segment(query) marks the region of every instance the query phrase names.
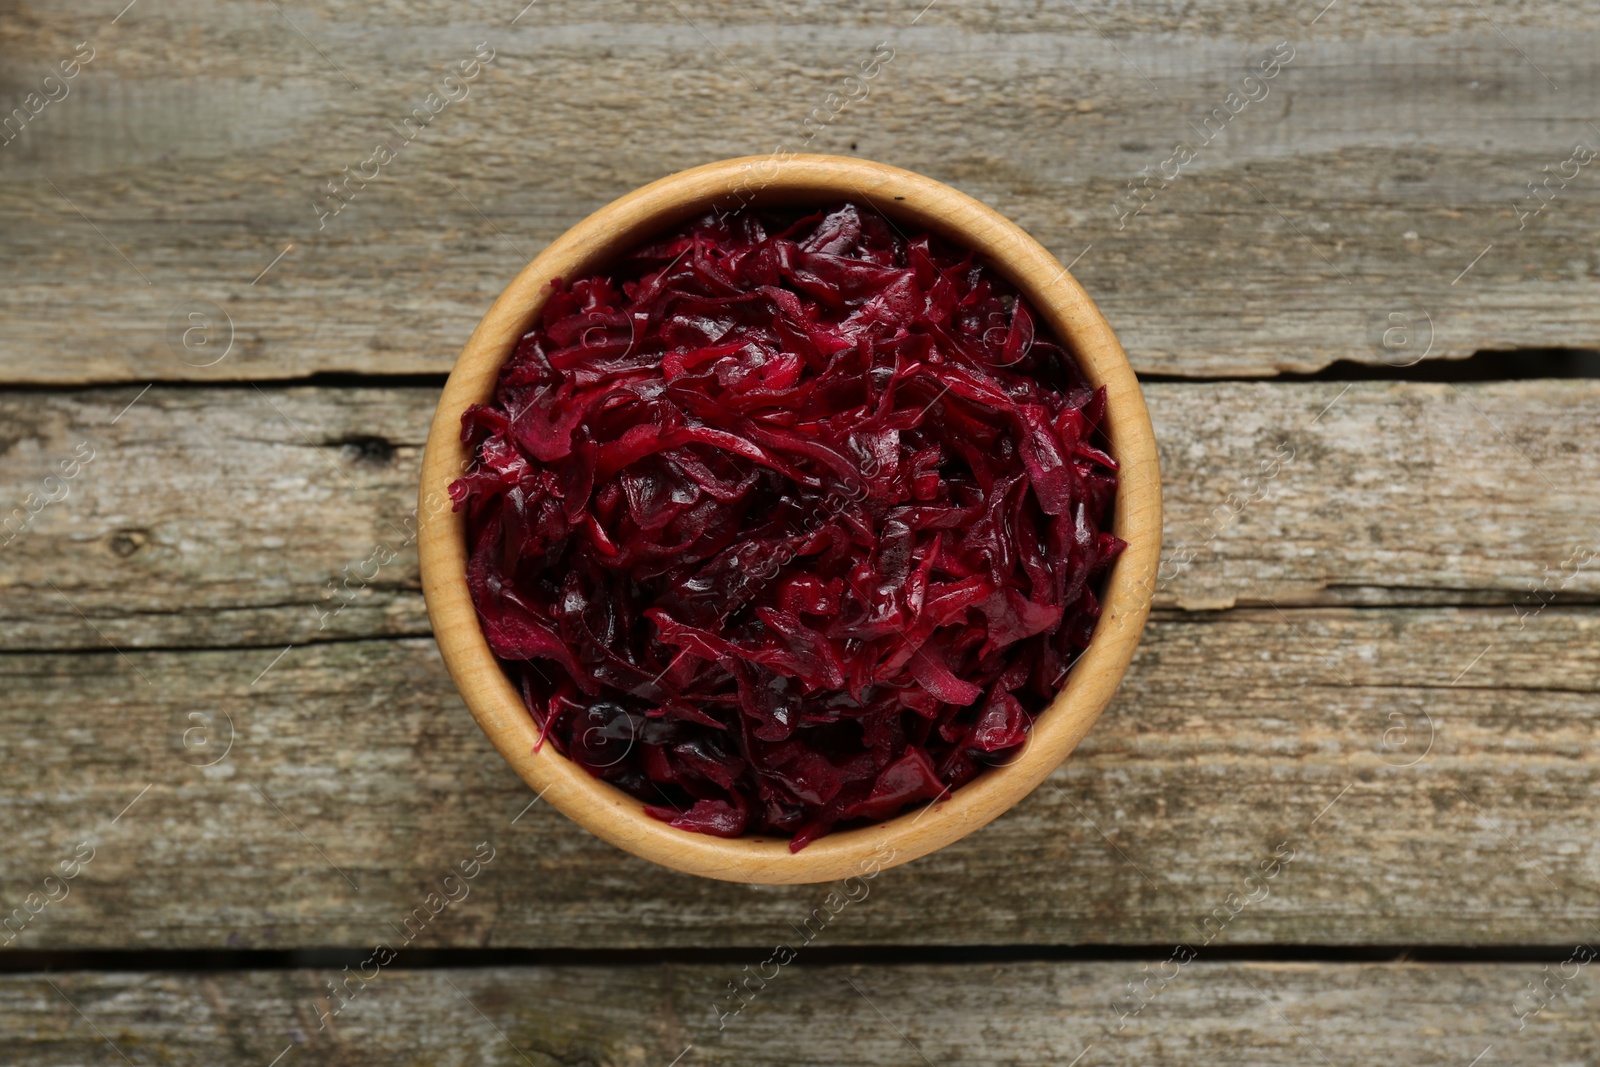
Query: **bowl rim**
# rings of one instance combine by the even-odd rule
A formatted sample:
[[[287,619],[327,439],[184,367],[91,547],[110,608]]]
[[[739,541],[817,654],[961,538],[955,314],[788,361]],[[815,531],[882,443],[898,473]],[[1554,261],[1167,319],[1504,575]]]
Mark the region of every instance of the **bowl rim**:
[[[479,727],[523,780],[567,816],[610,844],[671,869],[721,880],[766,884],[803,884],[870,874],[928,854],[989,823],[1031,792],[1070,754],[1110,701],[1133,656],[1150,609],[1160,553],[1161,509],[1159,466],[1153,430],[1137,379],[1108,322],[1065,266],[1015,223],[968,195],[920,174],[863,159],[818,155],[772,155],[719,161],[668,175],[599,209],[551,243],[500,294],[465,345],[441,394],[426,444],[419,489],[418,548],[423,594],[441,656]],[[1105,432],[1120,469],[1111,530],[1129,544],[1106,578],[1101,620],[1061,690],[1039,716],[1021,753],[938,800],[881,823],[832,833],[791,854],[784,839],[764,837],[721,838],[680,830],[644,814],[642,802],[593,776],[546,744],[535,751],[538,732],[521,698],[488,647],[467,588],[465,517],[451,507],[447,486],[470,465],[470,451],[461,440],[460,417],[467,406],[489,399],[501,368],[543,307],[554,279],[581,277],[652,236],[712,207],[735,204],[828,203],[847,199],[866,203],[889,217],[970,247],[1026,295],[1093,384],[1107,387]]]

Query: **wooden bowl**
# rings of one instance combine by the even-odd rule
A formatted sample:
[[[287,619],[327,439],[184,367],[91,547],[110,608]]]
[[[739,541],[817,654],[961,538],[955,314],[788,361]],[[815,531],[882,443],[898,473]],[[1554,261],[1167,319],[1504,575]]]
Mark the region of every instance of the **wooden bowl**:
[[[419,560],[428,611],[444,661],[480,727],[524,781],[570,818],[619,848],[681,872],[746,883],[814,883],[871,872],[925,855],[989,823],[1040,784],[1076,746],[1110,700],[1133,655],[1149,610],[1160,550],[1161,515],[1158,461],[1152,429],[1139,385],[1113,332],[1090,298],[1058,261],[1019,227],[976,200],[929,178],[885,165],[842,157],[801,155],[734,159],[694,168],[656,181],[595,212],[548,246],[502,293],[473,333],[446,384],[428,437],[420,488]],[[763,837],[724,839],[675,829],[644,814],[642,802],[591,775],[547,744],[535,752],[536,725],[482,635],[465,578],[465,519],[451,508],[446,489],[471,459],[459,436],[463,410],[490,398],[500,369],[539,314],[555,278],[574,279],[602,269],[614,257],[714,206],[831,203],[847,200],[868,204],[908,228],[931,231],[975,250],[1023,292],[1059,340],[1069,347],[1089,380],[1108,389],[1107,437],[1121,469],[1112,530],[1129,544],[1107,578],[1101,621],[1061,692],[1039,717],[1021,754],[933,803],[880,824],[832,833],[791,855],[785,840]]]

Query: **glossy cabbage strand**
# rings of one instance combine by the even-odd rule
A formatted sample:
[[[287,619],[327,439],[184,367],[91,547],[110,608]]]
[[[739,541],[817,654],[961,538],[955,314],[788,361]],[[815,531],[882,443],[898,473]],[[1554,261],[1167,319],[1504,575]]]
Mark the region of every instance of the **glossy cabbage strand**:
[[[958,787],[1015,753],[1089,638],[1101,611],[1095,590],[1122,543],[1106,531],[1117,478],[1099,429],[1106,402],[1011,286],[969,253],[922,234],[906,236],[882,215],[849,204],[803,216],[743,211],[700,219],[619,261],[608,273],[560,284],[502,372],[491,402],[466,412],[462,430],[479,463],[451,489],[469,527],[468,582],[489,643],[521,690],[542,739],[682,829],[725,835],[784,833],[795,850],[838,825],[885,818]]]

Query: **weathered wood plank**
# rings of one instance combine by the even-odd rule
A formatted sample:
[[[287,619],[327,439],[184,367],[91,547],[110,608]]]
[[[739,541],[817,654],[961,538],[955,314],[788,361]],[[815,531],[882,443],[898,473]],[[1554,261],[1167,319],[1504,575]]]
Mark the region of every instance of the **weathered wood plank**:
[[[135,1063],[252,1063],[374,1065],[769,1064],[1177,1064],[1239,1062],[1267,1065],[1405,1063],[1428,1067],[1462,1067],[1470,1062],[1592,1063],[1600,1046],[1594,976],[1577,965],[1302,965],[1190,963],[1123,1029],[1108,1004],[1143,974],[1141,961],[969,966],[789,966],[719,1031],[714,1007],[739,966],[539,967],[380,972],[370,983],[348,979],[352,998],[318,1030],[329,1000],[325,982],[347,980],[343,971],[17,975],[0,979],[0,1035],[17,1066],[118,1062],[110,1043]],[[1534,1003],[1526,986],[1573,972],[1562,997],[1518,1028],[1518,1013]]]
[[[1115,702],[1070,761],[1042,788],[990,827],[930,857],[884,873],[825,933],[830,944],[1161,944],[1197,934],[1278,851],[1293,853],[1261,898],[1221,923],[1217,943],[1556,944],[1600,933],[1600,847],[1593,834],[1600,794],[1600,612],[1552,606],[1520,631],[1490,632],[1483,609],[1264,609],[1158,615]],[[741,887],[674,874],[610,849],[534,799],[478,733],[426,638],[246,650],[0,655],[0,765],[19,769],[0,790],[7,845],[0,859],[0,913],[19,906],[83,840],[95,851],[61,903],[49,905],[14,938],[17,948],[359,945],[390,936],[480,841],[495,851],[468,898],[417,933],[417,944],[574,947],[768,944],[824,903],[827,887]]]
[[[12,649],[276,645],[320,639],[428,634],[411,535],[420,448],[436,396],[435,389],[202,388],[156,386],[125,411],[139,388],[0,393],[0,526],[0,647]],[[1600,457],[1587,446],[1600,408],[1600,382],[1533,381],[1459,387],[1417,383],[1156,384],[1146,387],[1161,448],[1166,525],[1158,607],[1455,603],[1496,605],[1484,627],[1510,627],[1544,602],[1591,603],[1600,591],[1600,537],[1592,507]],[[60,465],[91,453],[93,457],[74,478],[59,478]],[[27,497],[65,496],[27,519]]]
[[[1590,240],[1600,201],[1592,166],[1572,162],[1575,142],[1598,147],[1600,8],[1591,3],[1474,12],[1419,4],[1265,9],[1242,0],[1196,8],[1092,3],[1049,11],[1020,1],[880,9],[796,2],[672,9],[615,4],[465,12],[457,4],[412,4],[374,24],[366,4],[264,6],[216,0],[177,8],[140,4],[118,21],[87,3],[27,7],[1,43],[7,106],[17,106],[85,38],[97,57],[0,152],[0,255],[13,271],[1,294],[0,381],[63,382],[296,377],[319,371],[444,371],[491,299],[529,256],[587,212],[676,168],[801,143],[797,130],[884,40],[896,56],[807,146],[894,162],[956,184],[1019,220],[1076,270],[1145,372],[1247,375],[1316,368],[1338,358],[1403,362],[1422,352],[1457,358],[1483,347],[1600,345],[1600,293]],[[497,51],[464,100],[447,106],[408,144],[393,130],[481,40]],[[186,353],[168,331],[210,303],[231,317],[231,354],[205,368],[224,341]],[[336,217],[319,219],[325,183],[358,172],[382,139],[397,153]],[[1294,56],[1264,87],[1243,87],[1244,68],[1281,39],[1293,42]],[[1405,347],[1383,347],[1391,313],[1411,319]],[[1233,92],[1267,95],[1206,127]],[[1180,143],[1195,153],[1180,174],[1172,160]]]

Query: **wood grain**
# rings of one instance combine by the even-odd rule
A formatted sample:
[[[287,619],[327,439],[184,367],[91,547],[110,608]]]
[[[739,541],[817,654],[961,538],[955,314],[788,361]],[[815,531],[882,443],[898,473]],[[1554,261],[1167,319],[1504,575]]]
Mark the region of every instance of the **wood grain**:
[[[1166,560],[1148,633],[1120,694],[1069,762],[1013,811],[962,843],[871,880],[871,893],[829,922],[817,946],[1156,945],[1214,940],[1121,1031],[1110,1003],[1161,960],[823,966],[805,955],[720,1033],[712,1004],[824,907],[827,887],[741,887],[675,875],[611,849],[534,799],[472,724],[427,635],[410,524],[423,439],[441,378],[311,379],[311,374],[443,375],[496,294],[545,245],[594,209],[670,171],[787,144],[882,40],[896,58],[805,147],[887,161],[952,184],[1018,222],[1073,268],[1143,373],[1200,379],[1463,357],[1485,347],[1600,346],[1600,171],[1585,165],[1535,217],[1529,187],[1600,136],[1600,4],[1175,4],[969,0],[862,6],[824,0],[675,5],[209,0],[180,4],[23,3],[0,17],[0,119],[86,40],[97,57],[0,155],[0,384],[0,448],[0,920],[0,949],[294,949],[400,943],[481,842],[495,851],[464,898],[418,928],[418,947],[715,948],[723,962],[407,970],[407,952],[324,1030],[316,1022],[337,969],[0,975],[0,1036],[8,1062],[355,1064],[1036,1063],[1590,1063],[1600,1059],[1593,967],[1519,1031],[1517,1012],[1560,964],[1222,963],[1214,949],[1264,945],[1537,945],[1557,961],[1600,936],[1600,643],[1595,382],[1147,384],[1164,473]],[[481,40],[498,50],[465,100],[449,105],[323,228],[314,205],[345,167],[353,171]],[[1296,56],[1217,137],[1196,130],[1278,40]],[[31,913],[61,860],[92,847],[66,898]],[[1134,192],[1185,141],[1196,159],[1155,195]],[[1231,909],[1282,846],[1294,851],[1263,900]],[[75,478],[47,482],[83,441],[96,455]],[[15,534],[17,507],[66,490]]]
[[[325,982],[346,980],[342,969],[171,975],[149,973],[18,975],[0,978],[0,1035],[17,1067],[76,1062],[119,1062],[108,1041],[137,1063],[267,1063],[282,1053],[284,1065],[574,1065],[921,1063],[999,1065],[1068,1064],[1180,1064],[1232,1062],[1283,1065],[1404,1062],[1425,1067],[1462,1067],[1480,1055],[1485,1063],[1591,1063],[1600,1045],[1594,976],[1581,968],[1560,999],[1518,1029],[1517,1011],[1534,1002],[1524,988],[1564,969],[1560,957],[1552,965],[1242,964],[1191,963],[1121,1032],[1108,1004],[1143,974],[1144,961],[973,965],[958,984],[942,966],[790,966],[719,1032],[713,1008],[742,965],[385,970],[368,985],[350,979],[354,997],[319,1030],[329,1000]]]
[[[1524,587],[1583,543],[1594,457],[1581,447],[1600,397],[1590,383],[1523,382],[1492,385],[1154,385],[1148,390],[1164,453],[1171,548],[1203,547],[1161,591],[1162,605],[1122,693],[1070,765],[1012,814],[948,855],[920,862],[837,935],[858,942],[1161,942],[1207,916],[1271,847],[1343,796],[1317,826],[1317,860],[1227,932],[1238,941],[1485,943],[1576,938],[1596,917],[1594,713],[1593,567],[1531,595]],[[412,559],[403,553],[319,633],[313,611],[328,578],[404,537],[418,443],[432,389],[155,388],[124,411],[136,388],[7,395],[8,471],[19,494],[86,439],[97,456],[0,556],[7,587],[3,759],[28,770],[3,795],[13,833],[0,880],[16,905],[75,842],[103,832],[107,846],[72,898],[28,927],[19,945],[349,945],[371,937],[416,906],[435,870],[493,834],[510,833],[498,899],[477,898],[429,936],[439,944],[630,945],[758,944],[818,904],[801,892],[708,887],[621,857],[539,805],[511,824],[531,798],[474,729],[427,639],[387,639],[425,634]],[[209,771],[181,743],[192,713],[233,715],[239,748]],[[1204,520],[1254,472],[1266,492],[1211,536]],[[1268,480],[1258,465],[1287,440],[1296,453]],[[1422,764],[1408,763],[1427,734],[1427,714],[1438,737]],[[148,784],[151,790],[114,827],[108,822]]]
[[[220,647],[427,634],[412,536],[421,445],[438,394],[434,388],[269,388],[155,386],[124,413],[141,388],[0,393],[0,524],[84,442],[96,456],[0,553],[0,647],[11,649]],[[1310,607],[1448,604],[1494,606],[1484,625],[1512,627],[1543,603],[1593,603],[1600,592],[1600,567],[1578,563],[1600,544],[1590,489],[1600,478],[1600,456],[1585,446],[1600,410],[1600,385],[1586,380],[1456,386],[1412,383],[1156,384],[1145,387],[1161,452],[1166,523],[1156,605],[1200,610],[1236,604]]]
[[[1593,834],[1600,794],[1600,614],[1552,606],[1521,630],[1491,635],[1483,608],[1239,610],[1203,614],[1157,613],[1117,698],[1063,769],[1006,815],[966,840],[872,880],[870,898],[845,910],[825,933],[826,944],[1163,944],[1195,933],[1285,843],[1295,856],[1262,899],[1224,925],[1218,944],[1554,944],[1600,935],[1600,851]],[[761,946],[823,906],[829,887],[748,887],[675,874],[612,849],[533,798],[472,723],[428,638],[243,650],[0,655],[0,765],[19,769],[0,794],[9,840],[0,861],[1,913],[17,906],[80,840],[97,850],[63,902],[49,906],[16,937],[16,947],[293,947],[360,944],[389,935],[484,840],[497,852],[468,897],[420,933],[418,945],[576,947]]]
[[[832,116],[805,147],[887,161],[955,185],[1018,221],[1063,260],[1102,306],[1140,371],[1190,376],[1261,375],[1349,358],[1371,362],[1464,356],[1486,347],[1600,345],[1600,283],[1590,241],[1600,188],[1587,166],[1528,222],[1529,184],[1558,171],[1577,142],[1598,145],[1600,10],[1594,3],[1443,10],[1428,4],[1261,7],[1250,2],[1135,8],[1103,1],[1050,11],[1022,1],[878,8],[796,2],[666,8],[614,4],[466,12],[445,3],[410,4],[374,24],[368,4],[268,7],[242,0],[211,0],[175,8],[141,3],[117,21],[88,4],[16,5],[1,46],[7,106],[16,106],[79,40],[92,40],[97,58],[0,153],[0,254],[13,272],[1,295],[0,381],[63,382],[296,378],[319,372],[444,372],[494,296],[540,248],[597,207],[664,174],[712,160],[798,145],[807,116]],[[408,144],[392,131],[481,40],[497,51],[464,100],[446,107]],[[1296,50],[1262,97],[1212,135],[1202,124],[1240,87],[1245,67],[1282,39]],[[395,142],[396,158],[324,225],[315,207],[329,182],[358,171],[379,140]],[[231,336],[229,356],[207,368],[168,336],[213,306],[224,312],[206,359]],[[828,100],[881,40],[896,50],[863,99],[833,113]],[[1195,158],[1134,217],[1123,219],[1131,184],[1158,170],[1184,142]],[[1407,317],[1405,345],[1384,347],[1395,314]]]

